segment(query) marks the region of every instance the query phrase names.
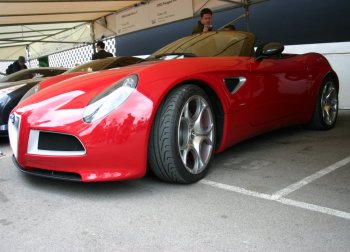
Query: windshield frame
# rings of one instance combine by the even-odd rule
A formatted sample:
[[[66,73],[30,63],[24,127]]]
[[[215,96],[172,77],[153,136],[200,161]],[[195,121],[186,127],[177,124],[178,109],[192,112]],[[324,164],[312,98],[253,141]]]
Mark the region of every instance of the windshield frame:
[[[92,60],[88,62],[77,66],[73,68],[68,70],[66,73],[85,72],[91,72],[98,71],[104,69],[115,61],[116,61],[116,57],[106,57],[108,58]],[[82,70],[82,69],[86,69],[87,70]],[[95,67],[98,66],[98,68]],[[90,69],[92,70],[89,70]]]
[[[159,59],[164,55],[164,59],[170,58],[171,54],[175,56],[171,58],[188,57],[208,57],[231,56],[252,56],[254,52],[255,35],[249,32],[235,31],[216,31],[212,32],[209,32],[197,34],[181,38],[163,47],[150,55],[146,60]]]

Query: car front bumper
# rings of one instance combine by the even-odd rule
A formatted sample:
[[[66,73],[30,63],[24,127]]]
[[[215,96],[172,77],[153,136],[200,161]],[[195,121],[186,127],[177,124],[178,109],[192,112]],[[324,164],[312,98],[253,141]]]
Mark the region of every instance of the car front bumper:
[[[148,138],[151,126],[151,117],[153,108],[153,104],[149,99],[138,92],[134,92],[124,104],[101,120],[91,123],[84,123],[81,116],[83,111],[73,111],[73,115],[65,111],[52,111],[39,114],[37,110],[21,113],[13,113],[9,121],[9,134],[10,142],[14,155],[15,164],[24,172],[34,175],[69,180],[88,182],[122,180],[139,178],[145,176],[147,165],[147,156]]]

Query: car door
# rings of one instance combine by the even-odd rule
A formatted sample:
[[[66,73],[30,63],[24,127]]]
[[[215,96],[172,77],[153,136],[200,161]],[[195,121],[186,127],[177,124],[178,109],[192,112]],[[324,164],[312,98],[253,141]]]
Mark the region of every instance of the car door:
[[[310,83],[308,79],[306,63],[306,58],[301,55],[286,55],[282,56],[265,58],[260,60],[252,59],[251,70],[251,89],[250,110],[250,124],[255,127],[261,126],[269,128],[278,127],[293,122],[305,105],[307,100],[310,87]]]

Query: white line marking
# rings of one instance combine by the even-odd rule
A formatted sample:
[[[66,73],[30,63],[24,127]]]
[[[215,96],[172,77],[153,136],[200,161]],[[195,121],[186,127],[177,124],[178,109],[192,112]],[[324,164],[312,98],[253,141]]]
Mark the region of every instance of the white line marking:
[[[316,205],[303,202],[297,201],[290,199],[285,198],[281,198],[276,200],[274,200],[283,204],[297,207],[305,209],[316,212],[318,212],[334,216],[350,220],[350,213],[345,212],[329,208]]]
[[[350,213],[345,212],[329,208],[324,207],[303,202],[293,200],[285,198],[277,198],[272,195],[257,192],[238,187],[229,185],[208,180],[202,179],[204,180],[199,181],[200,183],[217,188],[238,193],[259,198],[277,202],[288,205],[305,209],[316,212],[318,212],[350,220]]]
[[[285,188],[276,192],[271,196],[275,199],[278,199],[291,193],[310,183],[315,180],[339,168],[344,166],[349,163],[350,163],[350,156],[348,157],[343,159],[309,176]]]
[[[220,183],[208,180],[203,179],[199,182],[210,186],[225,190],[239,193],[251,196],[265,199],[269,200],[273,200],[273,199],[270,194],[265,194],[253,191],[238,187]]]

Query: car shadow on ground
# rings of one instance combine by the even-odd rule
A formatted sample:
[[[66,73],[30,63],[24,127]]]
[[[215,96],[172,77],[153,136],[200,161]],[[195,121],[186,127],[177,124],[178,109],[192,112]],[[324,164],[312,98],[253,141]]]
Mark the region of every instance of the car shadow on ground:
[[[111,198],[140,197],[152,197],[153,193],[165,192],[164,190],[170,191],[175,190],[183,190],[187,186],[194,186],[194,184],[190,185],[181,185],[163,182],[157,178],[152,174],[148,172],[145,177],[139,179],[123,181],[97,182],[87,183],[66,181],[40,177],[25,174],[17,170],[15,175],[20,177],[18,183],[22,183],[23,187],[28,188],[28,190],[37,191],[58,195],[64,195],[81,199],[87,199],[92,198],[102,200]]]

